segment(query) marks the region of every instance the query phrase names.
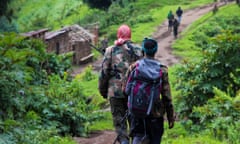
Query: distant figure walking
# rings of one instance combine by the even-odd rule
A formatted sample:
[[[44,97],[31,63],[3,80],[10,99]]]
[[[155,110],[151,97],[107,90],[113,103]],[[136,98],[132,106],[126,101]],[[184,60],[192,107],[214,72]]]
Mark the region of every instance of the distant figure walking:
[[[171,10],[170,10],[167,17],[168,19],[168,31],[170,31],[171,33],[172,29],[174,16]]]
[[[217,10],[218,12],[218,7],[216,3],[213,8],[213,14],[216,14]]]
[[[179,6],[177,10],[176,11],[176,16],[177,14],[179,25],[181,22],[183,11],[180,6]]]
[[[177,19],[175,17],[173,20],[173,32],[174,38],[177,38],[178,32],[179,23]]]

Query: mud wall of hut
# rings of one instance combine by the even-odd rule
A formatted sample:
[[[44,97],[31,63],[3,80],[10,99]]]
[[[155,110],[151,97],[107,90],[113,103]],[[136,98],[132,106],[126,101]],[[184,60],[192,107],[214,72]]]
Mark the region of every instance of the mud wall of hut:
[[[66,33],[63,33],[57,36],[52,39],[47,40],[46,42],[48,46],[47,52],[55,52],[56,54],[60,54],[72,51],[71,44],[70,46],[69,39],[67,31]]]
[[[75,64],[82,64],[88,62],[90,60],[91,60],[92,57],[91,48],[87,42],[85,41],[79,41],[75,42],[72,46],[72,50],[74,51],[73,62]]]

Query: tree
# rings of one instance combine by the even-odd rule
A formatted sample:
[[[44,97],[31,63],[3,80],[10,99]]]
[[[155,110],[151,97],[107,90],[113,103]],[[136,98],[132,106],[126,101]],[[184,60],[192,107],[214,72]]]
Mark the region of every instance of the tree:
[[[1,0],[0,7],[0,32],[17,32],[17,28],[16,27],[12,22],[11,18],[13,14],[13,10],[12,9],[8,9],[8,3],[12,0]]]
[[[200,121],[201,115],[197,115],[193,112],[193,108],[200,106],[205,105],[209,99],[214,97],[213,87],[219,89],[224,92],[228,92],[231,97],[236,96],[240,88],[240,83],[238,77],[240,74],[239,68],[240,66],[240,56],[239,58],[240,53],[239,49],[240,45],[239,41],[240,37],[236,34],[232,34],[231,32],[225,32],[217,36],[208,42],[210,47],[203,51],[204,55],[202,60],[199,62],[186,62],[178,71],[178,88],[182,89],[181,97],[177,97],[179,98],[178,106],[179,105],[180,112],[182,117],[187,117],[192,120],[194,124],[198,124]]]
[[[1,16],[0,19],[0,32],[17,32],[17,30],[16,25],[10,22],[9,19],[8,20],[6,16]]]
[[[0,9],[0,16],[2,16],[6,13],[7,9],[7,7],[9,0],[1,0]]]
[[[12,9],[8,9],[8,3],[11,1],[9,0],[1,0],[0,7],[0,17],[5,16],[9,19],[10,22],[12,20],[10,19],[13,14],[13,10]]]
[[[112,4],[112,1],[110,0],[84,0],[83,2],[88,4],[91,8],[96,8],[105,10],[109,8],[108,7]]]

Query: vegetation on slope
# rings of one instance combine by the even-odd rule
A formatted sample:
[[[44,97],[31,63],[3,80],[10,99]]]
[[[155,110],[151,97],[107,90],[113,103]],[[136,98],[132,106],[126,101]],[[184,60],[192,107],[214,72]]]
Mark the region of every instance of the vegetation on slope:
[[[90,67],[82,74],[72,78],[68,76],[69,65],[68,56],[57,56],[54,54],[48,54],[44,51],[45,47],[41,42],[33,40],[26,40],[16,35],[1,35],[0,36],[1,69],[0,74],[1,78],[0,113],[0,143],[32,143],[36,144],[47,143],[49,144],[54,143],[68,144],[75,143],[70,137],[74,135],[87,135],[89,131],[108,127],[112,128],[111,123],[111,116],[107,112],[107,120],[100,121],[103,117],[98,111],[105,103],[97,91],[97,75],[93,74]],[[238,14],[239,8],[234,5],[223,8],[214,16],[207,15],[185,34],[186,39],[182,39],[177,42],[174,47],[179,52],[184,51],[185,55],[179,54],[188,59],[184,63],[170,69],[171,73],[177,76],[173,79],[178,80],[180,93],[174,97],[176,105],[176,109],[180,116],[186,116],[186,121],[181,121],[176,123],[176,127],[170,131],[166,130],[165,134],[163,138],[163,143],[184,143],[187,141],[191,143],[239,143],[239,88],[240,84],[239,75],[239,45],[240,41],[239,30],[239,18],[233,14],[229,15],[231,10]],[[50,18],[53,14],[44,6],[42,1],[32,1],[23,0],[19,1],[13,1],[13,6],[18,2],[29,4],[37,4],[45,10],[49,12],[48,16],[39,16],[40,24],[29,15],[27,19],[23,20],[27,27],[22,29],[31,30],[48,26],[53,28],[57,28],[64,24],[76,23],[75,19],[86,24],[93,13],[103,14],[101,21],[114,20],[102,26],[102,32],[114,37],[117,26],[124,22],[131,24],[133,28],[133,32],[135,41],[141,41],[143,37],[151,34],[159,23],[166,19],[165,14],[171,9],[175,9],[181,4],[185,9],[194,5],[186,5],[191,1],[165,1],[160,3],[160,1],[148,1],[140,0],[130,5],[124,5],[125,11],[121,9],[119,5],[112,5],[108,11],[92,10],[82,3],[74,5],[66,6],[66,11],[61,11],[57,14],[62,15],[62,19],[58,16]],[[134,17],[129,17],[127,21],[120,16],[116,20],[111,17],[118,9],[121,14],[128,13],[132,5]],[[67,17],[69,8],[74,12],[79,7],[84,7],[81,18]],[[35,16],[43,13],[33,14],[41,8],[34,7],[34,12],[26,5],[22,5],[22,10],[16,9],[17,12],[27,9],[26,14],[31,13]],[[195,6],[211,1],[199,0],[194,3]],[[202,56],[197,60],[193,59],[193,53],[197,53]],[[57,9],[64,9],[60,6],[62,1],[55,5]],[[48,2],[49,8],[54,9],[51,5],[56,1]],[[46,17],[54,21],[50,22],[41,19]],[[230,32],[223,32],[224,28],[232,31]],[[16,15],[17,21],[22,19]],[[23,19],[25,13],[20,13]],[[48,73],[50,68],[53,73]],[[84,8],[88,13],[84,14]],[[187,41],[184,45],[181,41]],[[72,4],[77,1],[71,0]],[[218,25],[217,29],[212,26]],[[142,13],[143,18],[139,17]],[[94,16],[92,20],[96,20]],[[36,24],[32,24],[35,20]]]
[[[139,0],[134,2],[130,2],[127,0],[123,0],[118,3],[114,2],[107,10],[91,9],[84,3],[78,0],[65,0],[45,1],[47,0],[37,1],[22,0],[20,1],[13,1],[11,4],[11,8],[14,9],[14,18],[18,24],[19,31],[24,32],[38,29],[47,27],[48,28],[57,29],[62,26],[67,25],[78,24],[85,27],[89,24],[98,22],[100,27],[100,35],[107,35],[111,39],[115,39],[116,35],[116,29],[120,24],[125,23],[130,25],[133,29],[133,36],[134,40],[140,42],[142,38],[150,35],[155,30],[154,28],[164,21],[169,10],[171,9],[175,11],[179,5],[185,9],[202,5],[208,3],[212,2],[212,0],[197,0],[192,3],[191,0],[180,1],[182,0],[175,1],[171,0],[167,1],[161,0]]]
[[[68,73],[71,66],[71,60],[72,54],[57,55],[52,53],[47,53],[45,46],[40,40],[29,40],[14,34],[0,34],[0,55],[1,53],[0,64],[1,69],[0,74],[0,103],[1,107],[0,112],[0,143],[24,143],[39,144],[58,140],[63,141],[69,141],[69,136],[82,136],[86,136],[89,132],[88,128],[91,123],[102,118],[104,116],[98,112],[99,106],[99,101],[95,102],[90,100],[89,97],[83,89],[82,83],[96,79],[96,76],[90,73],[83,73],[82,76],[71,78]],[[63,139],[59,136],[68,136]]]
[[[239,77],[240,73],[239,54],[240,40],[239,29],[240,19],[236,11],[240,12],[239,6],[231,5],[221,8],[220,10],[216,15],[208,14],[194,24],[195,27],[184,33],[183,38],[178,40],[175,44],[175,49],[181,54],[184,50],[184,55],[185,59],[182,64],[177,67],[174,73],[176,76],[177,89],[180,91],[179,95],[175,96],[176,102],[176,107],[180,117],[184,119],[182,122],[187,130],[193,132],[197,132],[201,131],[207,133],[216,138],[222,141],[226,140],[229,143],[239,143],[238,139],[239,135],[237,131],[239,131],[239,121],[238,117],[240,116],[239,109],[240,104],[239,99],[240,86]],[[197,57],[192,54],[197,52],[198,53]],[[235,12],[230,14],[231,10]]]

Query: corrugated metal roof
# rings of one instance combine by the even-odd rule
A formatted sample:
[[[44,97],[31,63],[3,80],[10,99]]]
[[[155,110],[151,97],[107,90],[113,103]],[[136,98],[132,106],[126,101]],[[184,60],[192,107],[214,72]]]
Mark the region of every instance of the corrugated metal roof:
[[[32,31],[25,33],[20,34],[23,36],[30,37],[37,35],[41,33],[47,32],[49,29],[47,28],[43,28],[45,29],[41,29],[36,31]]]

